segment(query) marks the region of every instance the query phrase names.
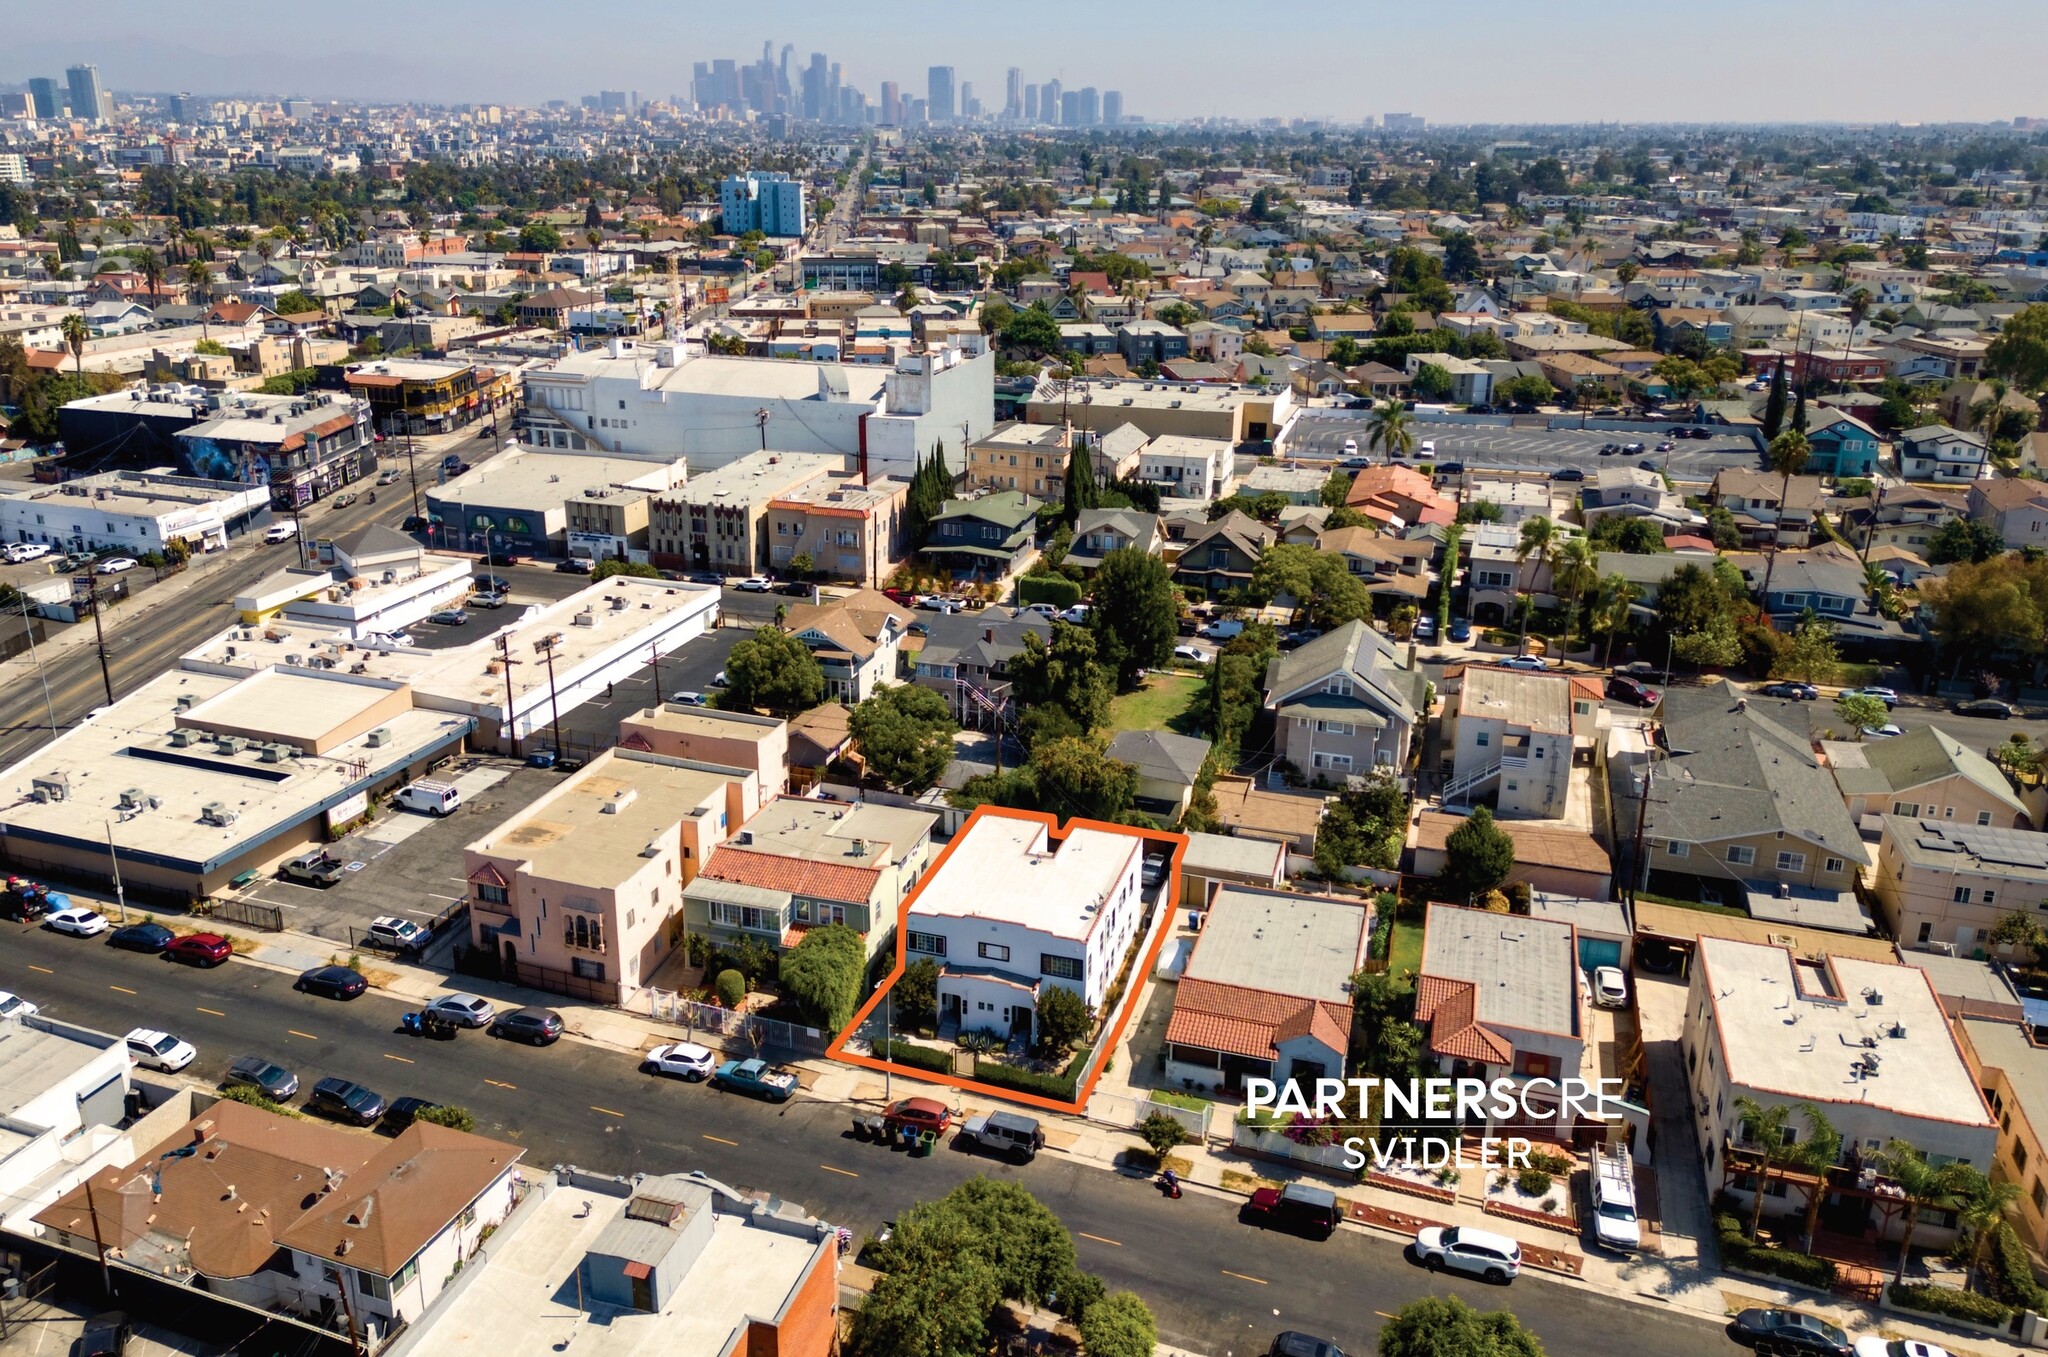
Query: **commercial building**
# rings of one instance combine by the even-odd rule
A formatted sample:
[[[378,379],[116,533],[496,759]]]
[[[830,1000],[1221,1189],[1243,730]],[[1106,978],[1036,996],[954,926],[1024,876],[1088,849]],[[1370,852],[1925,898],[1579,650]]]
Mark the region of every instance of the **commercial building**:
[[[17,1012],[0,1020],[0,1223],[17,1233],[32,1233],[25,1217],[75,1185],[91,1157],[117,1141],[117,1129],[127,1119],[131,1064],[125,1043],[116,1037],[49,1018]]]
[[[779,571],[850,582],[869,588],[880,587],[908,552],[905,512],[909,487],[906,481],[884,478],[871,484],[821,478],[769,500],[764,535],[769,551],[769,564]]]
[[[483,1242],[508,1220],[523,1195],[519,1146],[419,1121],[389,1139],[221,1099],[122,1169],[101,1171],[34,1217],[49,1243],[73,1255],[110,1264],[338,1333],[373,1351],[393,1332],[426,1316]]]
[[[1069,425],[1087,432],[1104,432],[1132,423],[1150,438],[1178,435],[1222,440],[1232,445],[1272,439],[1294,410],[1293,390],[1285,384],[1266,387],[1114,379],[1063,384],[1048,378],[1041,382],[1024,404],[1025,420],[1034,425]]]
[[[78,478],[54,486],[29,484],[0,496],[0,541],[49,544],[53,549],[77,551],[118,550],[141,554],[161,551],[176,541],[194,553],[226,547],[229,537],[242,534],[266,517],[269,496],[265,487],[188,477],[161,470],[109,472]]]
[[[428,552],[410,537],[375,523],[344,537],[316,546],[317,557],[311,564],[286,566],[236,596],[234,603],[243,623],[252,626],[279,620],[329,625],[350,638],[404,630],[436,610],[457,604],[471,591],[471,559]]]
[[[1895,1141],[1909,1142],[1936,1163],[1960,1162],[1991,1170],[1999,1129],[1925,973],[1915,967],[1833,955],[1804,959],[1785,947],[1702,936],[1691,976],[1682,1041],[1694,1127],[1709,1182],[1747,1202],[1758,1188],[1758,1146],[1735,1103],[1744,1096],[1764,1107],[1814,1105],[1842,1137],[1840,1171],[1828,1175],[1827,1228],[1853,1237],[1898,1238],[1904,1202],[1876,1173],[1877,1158]],[[1914,1239],[1923,1245],[1938,1245],[1953,1234],[1934,1213],[1924,1213]],[[1766,1213],[1804,1212],[1803,1194],[1765,1192]],[[1807,1133],[1795,1114],[1786,1139]]]
[[[223,395],[211,417],[177,433],[186,464],[242,480],[269,484],[272,502],[282,508],[303,507],[377,471],[369,402],[322,391],[300,398]]]
[[[368,401],[375,430],[387,434],[434,434],[465,426],[508,404],[512,395],[510,371],[457,360],[408,359],[381,360],[346,370],[345,379],[351,393]]]
[[[1051,816],[983,807],[967,823],[911,901],[906,918],[905,959],[937,962],[940,1035],[984,1031],[1003,1039],[1034,1040],[1038,999],[1047,986],[1066,987],[1099,1013],[1147,913],[1139,882],[1144,838],[1139,832],[1069,825],[1062,832]]]
[[[787,783],[789,768],[789,728],[785,721],[744,712],[724,711],[690,702],[674,701],[640,711],[620,721],[618,746],[687,761],[743,768],[755,774],[764,796],[779,794]]]
[[[750,770],[689,762],[631,750],[605,750],[552,791],[464,850],[464,875],[469,885],[471,944],[498,959],[504,977],[520,983],[626,1005],[682,941],[683,894],[713,852],[759,806],[760,782]]]
[[[1208,901],[1200,932],[1176,987],[1163,1044],[1167,1083],[1237,1094],[1247,1077],[1300,1081],[1307,1092],[1320,1077],[1344,1077],[1352,1020],[1352,979],[1364,964],[1373,911],[1364,903],[1226,884]]]
[[[726,235],[742,235],[755,230],[772,237],[802,237],[807,224],[803,185],[783,173],[750,172],[723,180],[720,185],[721,226]]]
[[[653,565],[674,569],[715,569],[725,574],[749,574],[768,566],[773,534],[768,515],[771,503],[814,486],[827,487],[839,484],[849,469],[849,458],[825,453],[755,452],[693,477],[676,491],[650,499],[648,545]]]
[[[576,555],[592,555],[613,540],[605,533],[592,533],[583,502],[624,504],[612,497],[619,491],[663,495],[684,484],[685,468],[680,460],[664,464],[642,459],[548,451],[520,446],[426,492],[427,512],[435,524],[432,541],[453,550],[562,556],[571,555],[570,525],[572,505],[586,525]],[[622,514],[616,526],[627,526]]]
[[[602,350],[574,353],[524,371],[528,419],[537,440],[573,448],[590,447],[620,456],[667,461],[683,457],[699,475],[767,447],[793,452],[834,454],[849,459],[866,480],[911,479],[918,463],[942,443],[956,450],[993,426],[993,355],[952,348],[904,354],[891,367],[813,363],[708,354],[673,343],[643,344],[618,339]]]

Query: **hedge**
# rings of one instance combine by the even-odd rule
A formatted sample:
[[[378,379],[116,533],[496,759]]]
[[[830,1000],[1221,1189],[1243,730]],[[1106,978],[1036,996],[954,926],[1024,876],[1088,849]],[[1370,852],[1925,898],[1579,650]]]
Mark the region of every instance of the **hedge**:
[[[1889,1286],[1889,1298],[1893,1303],[1913,1310],[1968,1322],[2001,1327],[2009,1322],[2012,1312],[2009,1307],[1985,1295],[1943,1285],[1895,1282]]]
[[[2048,1312],[2048,1292],[2036,1282],[2025,1248],[2011,1222],[2002,1222],[1994,1236],[1993,1245],[1987,1256],[1987,1270],[1994,1279],[1997,1298],[2020,1308],[2040,1313]]]
[[[1832,1290],[1837,1280],[1837,1267],[1832,1261],[1788,1250],[1757,1246],[1743,1234],[1741,1223],[1733,1216],[1722,1214],[1714,1217],[1721,1260],[1724,1266],[1781,1278],[1818,1289]]]
[[[1017,586],[1018,604],[1046,603],[1062,609],[1078,604],[1082,596],[1081,585],[1061,575],[1027,575],[1019,578]]]
[[[884,1039],[874,1045],[874,1053],[879,1057],[892,1062],[943,1073],[950,1073],[952,1068],[950,1056],[945,1052],[930,1047],[892,1039]]]

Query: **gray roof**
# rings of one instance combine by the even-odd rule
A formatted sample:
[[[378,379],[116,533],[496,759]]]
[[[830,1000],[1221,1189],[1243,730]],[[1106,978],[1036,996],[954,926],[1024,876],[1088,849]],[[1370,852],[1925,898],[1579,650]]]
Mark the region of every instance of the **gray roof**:
[[[1245,987],[1264,992],[1349,1005],[1351,978],[1361,965],[1371,912],[1363,903],[1239,886],[1223,886],[1209,904],[1201,933],[1182,977]]]
[[[1867,583],[1860,572],[1847,564],[1810,555],[1782,553],[1771,577],[1772,594],[1807,592],[1861,600],[1867,594]]]
[[[1010,618],[996,617],[991,609],[979,614],[940,614],[922,618],[927,631],[926,642],[918,656],[919,664],[980,664],[994,669],[1022,651],[1026,634],[1036,634],[1042,639],[1050,639],[1052,623],[1036,613]]]
[[[1400,667],[1389,639],[1362,621],[1351,621],[1291,652],[1279,654],[1270,663],[1265,682],[1270,701],[1281,704],[1304,688],[1340,671],[1353,675],[1365,692],[1348,699],[1331,696],[1330,701],[1347,706],[1378,706],[1410,723],[1416,722],[1424,682],[1421,674]]]
[[[2019,814],[2028,814],[2025,806],[2013,792],[2006,778],[1986,757],[1968,748],[1937,727],[1926,726],[1894,738],[1860,744],[1864,765],[1884,778],[1883,792],[1897,792],[1921,786],[1959,773]]]
[[[1801,838],[1849,862],[1864,864],[1870,859],[1830,774],[1816,761],[1807,738],[1791,723],[1797,705],[1752,697],[1725,680],[1698,688],[1667,687],[1658,709],[1668,758],[1656,761],[1644,833],[1647,838],[1706,843],[1779,831]],[[1617,768],[1616,802],[1633,812],[1636,794],[1629,771]]]
[[[1530,917],[1572,924],[1582,936],[1627,939],[1633,935],[1626,908],[1620,902],[1588,899],[1532,889],[1530,897]]]
[[[1183,872],[1234,872],[1269,877],[1279,864],[1279,858],[1286,846],[1277,842],[1193,831],[1187,835],[1188,843],[1182,859]]]
[[[678,1175],[663,1175],[642,1180],[621,1208],[618,1216],[590,1244],[589,1253],[657,1266],[682,1239],[680,1224],[690,1215],[710,1207],[713,1194],[708,1187]]]
[[[421,547],[415,539],[383,524],[372,523],[333,541],[335,550],[353,559],[387,553],[407,552],[420,553]]]
[[[1210,748],[1210,742],[1199,738],[1153,730],[1127,730],[1117,733],[1107,750],[1111,758],[1136,766],[1144,777],[1194,786]]]
[[[1886,828],[1901,855],[1913,866],[1994,876],[2017,885],[2026,884],[2038,896],[2040,887],[2048,884],[2048,835],[2029,830],[1970,825],[1946,820],[1916,820],[1906,816],[1886,815]]]
[[[1967,1017],[1963,1022],[1964,1031],[1982,1063],[2005,1072],[2007,1085],[2020,1105],[2022,1115],[2038,1136],[2048,1121],[2048,1047],[2035,1046],[2029,1039],[2026,1029],[2017,1023]]]
[[[1528,1031],[1578,1035],[1577,958],[1572,927],[1567,923],[1432,903],[1427,910],[1420,974],[1471,983],[1475,988],[1475,1019],[1478,1023]]]
[[[1082,511],[1076,518],[1072,533],[1076,546],[1069,551],[1069,556],[1090,560],[1098,559],[1095,552],[1079,546],[1080,541],[1090,533],[1102,528],[1108,528],[1135,543],[1150,547],[1159,523],[1159,516],[1142,510],[1123,508],[1102,508]]]

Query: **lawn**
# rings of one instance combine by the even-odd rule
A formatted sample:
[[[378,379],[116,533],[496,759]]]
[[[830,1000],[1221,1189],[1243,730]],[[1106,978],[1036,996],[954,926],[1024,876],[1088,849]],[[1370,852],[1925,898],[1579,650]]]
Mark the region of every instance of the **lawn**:
[[[1420,923],[1396,919],[1394,924],[1389,949],[1389,974],[1397,979],[1419,972],[1422,956],[1424,930]]]
[[[1169,730],[1189,734],[1194,726],[1190,710],[1197,702],[1202,682],[1199,676],[1188,674],[1155,674],[1147,674],[1144,688],[1113,699],[1110,714],[1110,725],[1113,730]]]

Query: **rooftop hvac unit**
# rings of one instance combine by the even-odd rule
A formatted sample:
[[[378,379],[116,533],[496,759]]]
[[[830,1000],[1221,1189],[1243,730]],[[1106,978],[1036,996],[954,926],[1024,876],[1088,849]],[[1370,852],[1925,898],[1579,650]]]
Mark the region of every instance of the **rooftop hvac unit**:
[[[32,796],[40,802],[61,802],[68,799],[69,785],[68,774],[57,773],[32,779]]]
[[[284,762],[296,754],[296,747],[288,744],[270,743],[262,747],[261,762],[274,764]]]
[[[387,569],[382,572],[382,583],[389,584],[396,582],[398,572],[394,569]]]
[[[201,819],[204,824],[222,827],[231,826],[239,819],[239,813],[220,801],[204,804],[201,809]]]
[[[573,625],[581,627],[593,627],[597,624],[593,610],[587,608],[576,614],[572,620]]]
[[[607,599],[613,612],[627,609],[630,601],[624,595],[615,595]]]
[[[119,798],[119,807],[123,809],[141,809],[147,806],[151,799],[143,789],[137,788],[130,788],[122,791]]]
[[[379,748],[388,745],[391,739],[391,730],[387,727],[378,727],[371,730],[366,737],[366,746],[373,748]]]
[[[183,748],[188,747],[192,744],[194,736],[192,731],[178,726],[170,732],[169,741],[172,747]]]
[[[225,649],[225,658],[232,659],[237,656],[237,648],[233,645],[228,645]]]
[[[297,667],[301,665],[302,661],[300,656],[296,654],[288,654],[285,658],[285,663],[291,667]]]
[[[239,754],[246,746],[246,741],[240,737],[228,735],[217,736],[216,744],[219,752],[226,755]]]
[[[188,711],[193,707],[195,700],[191,694],[181,694],[175,699],[174,710],[180,713]]]

